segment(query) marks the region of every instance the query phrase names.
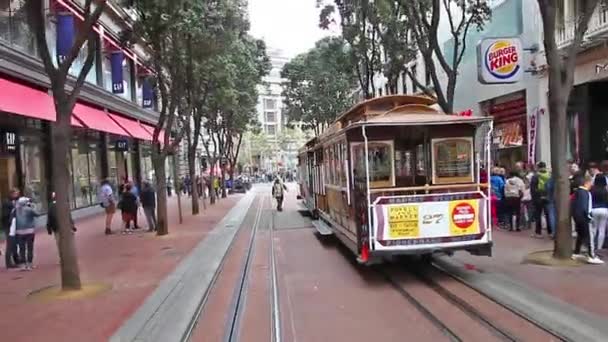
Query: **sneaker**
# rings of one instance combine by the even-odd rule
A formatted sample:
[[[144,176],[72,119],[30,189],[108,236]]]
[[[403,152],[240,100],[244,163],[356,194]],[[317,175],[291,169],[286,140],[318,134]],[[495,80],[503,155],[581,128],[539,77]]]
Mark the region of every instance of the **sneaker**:
[[[588,264],[592,264],[599,265],[604,264],[604,261],[603,261],[596,257],[590,258],[592,257],[588,257],[586,261]]]
[[[574,260],[582,259],[584,256],[581,254],[572,254],[571,259]]]
[[[543,238],[542,234],[537,234],[535,233],[530,236],[538,239],[542,239]]]
[[[110,228],[106,228],[105,231],[105,235],[109,235],[113,234],[112,230]]]

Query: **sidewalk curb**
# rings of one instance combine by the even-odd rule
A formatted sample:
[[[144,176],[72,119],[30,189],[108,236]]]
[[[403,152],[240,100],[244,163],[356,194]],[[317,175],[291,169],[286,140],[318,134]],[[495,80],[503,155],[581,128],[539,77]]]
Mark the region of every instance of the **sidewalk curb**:
[[[487,272],[475,272],[466,271],[461,262],[445,257],[436,257],[434,263],[439,267],[459,279],[472,288],[502,305],[567,341],[575,341],[579,342],[588,341],[605,341],[608,334],[607,320],[545,293],[540,290],[534,289],[510,277],[499,273]]]
[[[205,296],[225,255],[256,196],[252,190],[240,200],[209,233],[176,268],[173,272],[163,279],[155,290],[136,311],[114,334],[108,341],[115,342],[140,341],[180,341],[189,328],[192,318],[196,313],[200,303]]]

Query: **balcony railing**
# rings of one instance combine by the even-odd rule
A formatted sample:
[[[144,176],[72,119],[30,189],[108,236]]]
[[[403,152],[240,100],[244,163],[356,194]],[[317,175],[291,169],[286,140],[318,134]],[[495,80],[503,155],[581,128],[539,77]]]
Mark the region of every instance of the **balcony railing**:
[[[585,35],[585,41],[600,37],[608,34],[608,7],[599,5],[597,9],[594,12],[590,20],[588,29]],[[564,48],[571,44],[571,43],[574,38],[575,30],[574,19],[566,22],[564,26],[557,29],[557,44],[559,48]]]

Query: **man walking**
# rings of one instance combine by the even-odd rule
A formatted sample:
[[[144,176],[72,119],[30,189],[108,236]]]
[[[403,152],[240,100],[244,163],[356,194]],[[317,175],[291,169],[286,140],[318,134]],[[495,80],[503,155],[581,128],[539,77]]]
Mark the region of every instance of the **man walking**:
[[[277,203],[277,211],[282,211],[282,205],[284,198],[284,189],[286,192],[287,188],[286,187],[278,177],[277,177],[274,182],[272,190],[272,194],[275,199],[276,199]]]
[[[156,213],[155,209],[156,207],[156,196],[154,190],[149,182],[144,182],[142,191],[141,192],[140,199],[148,225],[148,232],[152,232],[157,230]]]
[[[60,241],[61,235],[59,229],[59,225],[57,221],[56,195],[53,191],[52,192],[48,207],[47,221],[46,228],[47,226],[47,231],[49,235],[54,235],[55,240],[60,257],[61,257],[60,250]],[[76,232],[77,230],[74,224],[74,222],[70,212],[70,222],[72,226],[72,232]]]
[[[116,210],[116,200],[115,200],[112,188],[108,180],[104,179],[101,184],[100,193],[100,201],[101,205],[105,210],[106,217],[105,222],[105,234],[108,235],[112,234],[111,226],[112,224],[112,220]]]
[[[17,268],[19,263],[21,263],[18,252],[18,246],[16,237],[9,234],[11,221],[11,214],[15,208],[16,202],[20,195],[20,193],[17,189],[12,189],[9,194],[9,198],[2,203],[1,229],[4,230],[6,242],[5,247],[5,265],[7,269],[13,268]]]

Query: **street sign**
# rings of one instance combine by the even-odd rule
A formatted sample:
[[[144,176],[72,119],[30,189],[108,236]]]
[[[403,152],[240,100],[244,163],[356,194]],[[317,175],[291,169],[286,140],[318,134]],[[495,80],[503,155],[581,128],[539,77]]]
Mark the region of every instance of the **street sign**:
[[[500,84],[515,83],[521,80],[523,72],[522,64],[523,52],[521,39],[514,37],[508,38],[487,38],[480,41],[477,47],[478,79],[482,84]]]

